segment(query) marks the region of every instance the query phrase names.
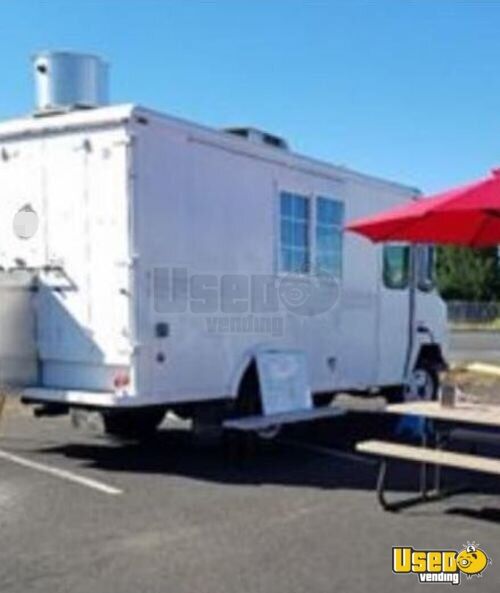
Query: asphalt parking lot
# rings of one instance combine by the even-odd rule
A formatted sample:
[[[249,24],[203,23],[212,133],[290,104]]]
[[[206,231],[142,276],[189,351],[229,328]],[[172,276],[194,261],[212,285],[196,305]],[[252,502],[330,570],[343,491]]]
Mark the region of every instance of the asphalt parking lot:
[[[95,426],[86,426],[76,431],[66,418],[36,420],[23,411],[14,410],[2,422],[0,441],[0,526],[1,534],[0,589],[1,593],[56,592],[90,593],[127,592],[224,593],[228,592],[311,593],[423,590],[415,575],[394,575],[391,571],[391,547],[396,545],[457,549],[472,539],[481,544],[493,561],[481,579],[463,580],[464,589],[497,592],[500,579],[500,504],[498,484],[484,482],[479,487],[480,492],[414,508],[398,514],[387,514],[378,507],[374,493],[377,465],[367,459],[354,457],[344,445],[357,422],[340,418],[285,435],[286,443],[263,444],[255,457],[242,464],[231,463],[216,443],[200,443],[180,424],[168,422],[156,440],[146,445],[120,445],[104,439]],[[406,491],[414,480],[408,466],[398,466],[392,480],[395,490]],[[330,445],[342,448],[339,454],[329,454]]]
[[[454,330],[450,332],[450,357],[452,361],[458,363],[476,361],[496,364],[500,364],[500,332],[496,331],[480,331]]]

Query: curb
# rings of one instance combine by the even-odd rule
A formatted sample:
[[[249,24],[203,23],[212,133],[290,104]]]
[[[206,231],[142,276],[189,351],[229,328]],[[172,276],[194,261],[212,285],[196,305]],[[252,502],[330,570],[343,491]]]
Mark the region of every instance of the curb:
[[[463,370],[474,373],[493,376],[500,377],[500,366],[487,363],[475,362],[464,364],[458,364],[452,365],[451,369],[458,371]]]

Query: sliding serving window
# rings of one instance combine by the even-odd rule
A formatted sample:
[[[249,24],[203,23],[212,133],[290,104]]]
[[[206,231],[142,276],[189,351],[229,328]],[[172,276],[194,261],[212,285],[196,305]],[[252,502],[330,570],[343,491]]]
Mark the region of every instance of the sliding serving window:
[[[342,274],[342,254],[344,211],[343,203],[333,199],[321,196],[316,198],[314,203],[311,197],[289,192],[280,192],[280,230],[279,253],[279,270],[284,273],[299,274],[315,274],[323,277],[340,278]]]
[[[343,236],[344,212],[344,207],[343,203],[333,199],[324,197],[318,197],[316,203],[316,239],[315,262],[315,270],[317,275],[337,278],[341,278],[342,274]]]
[[[307,274],[310,270],[310,251],[311,247],[310,234],[310,198],[294,193],[282,192],[280,196],[280,272],[299,274]]]

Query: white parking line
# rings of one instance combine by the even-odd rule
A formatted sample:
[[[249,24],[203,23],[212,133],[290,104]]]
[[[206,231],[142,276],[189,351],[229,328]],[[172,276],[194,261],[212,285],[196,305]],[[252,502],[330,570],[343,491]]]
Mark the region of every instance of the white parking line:
[[[37,462],[28,459],[0,449],[0,458],[37,471],[71,482],[111,495],[116,495],[123,494],[122,490],[116,488],[95,480],[81,476],[72,472],[47,465]]]

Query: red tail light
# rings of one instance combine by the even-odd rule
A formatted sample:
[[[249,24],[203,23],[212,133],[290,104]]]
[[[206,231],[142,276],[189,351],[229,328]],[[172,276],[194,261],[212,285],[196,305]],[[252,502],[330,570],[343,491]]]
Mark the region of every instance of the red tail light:
[[[123,371],[122,371],[117,373],[114,377],[113,383],[116,390],[117,389],[123,389],[127,387],[130,383],[130,377],[128,373]]]

